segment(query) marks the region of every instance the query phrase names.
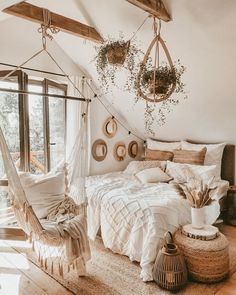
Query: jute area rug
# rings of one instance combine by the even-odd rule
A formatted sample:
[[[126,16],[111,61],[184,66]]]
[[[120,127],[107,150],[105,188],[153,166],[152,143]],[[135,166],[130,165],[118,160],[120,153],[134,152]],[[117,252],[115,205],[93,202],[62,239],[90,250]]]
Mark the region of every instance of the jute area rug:
[[[145,283],[139,278],[140,268],[139,264],[131,262],[127,257],[117,254],[115,254],[109,250],[104,248],[102,241],[98,238],[96,241],[91,243],[92,259],[87,264],[88,277],[80,277],[70,278],[71,282],[66,286],[76,294],[81,295],[154,295],[152,294],[161,295],[173,294],[158,287],[156,283],[152,282]],[[182,295],[197,295],[201,294],[208,295],[213,295],[222,287],[225,282],[214,284],[204,284],[189,282],[185,288],[179,292],[175,292],[175,294]],[[236,271],[236,246],[230,245],[230,276]],[[32,255],[26,255],[31,259],[32,259]]]

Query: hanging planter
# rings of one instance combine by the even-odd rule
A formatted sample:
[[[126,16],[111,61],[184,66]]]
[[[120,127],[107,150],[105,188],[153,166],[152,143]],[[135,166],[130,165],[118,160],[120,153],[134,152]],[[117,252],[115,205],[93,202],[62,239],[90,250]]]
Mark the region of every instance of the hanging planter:
[[[168,49],[160,35],[156,35],[149,46],[147,51],[141,64],[139,72],[137,76],[136,86],[138,97],[150,102],[159,102],[163,101],[167,99],[171,96],[173,92],[183,92],[184,85],[181,81],[181,77],[185,70],[184,66],[182,66],[178,59],[178,65],[173,63]],[[155,61],[158,60],[158,64],[151,65],[150,53],[153,48],[155,44],[156,45],[158,57],[155,56]],[[166,56],[167,62],[163,62],[159,65],[159,46],[161,45]]]
[[[106,51],[106,56],[109,63],[113,65],[123,65],[127,56],[129,49],[130,45],[130,41],[125,42],[121,42],[117,41],[107,45],[104,50],[104,54]]]
[[[173,62],[168,49],[163,39],[161,38],[160,33],[161,24],[159,21],[158,31],[157,28],[157,23],[154,17],[154,36],[146,52],[138,70],[135,81],[134,86],[136,94],[136,103],[140,100],[146,100],[145,113],[145,128],[146,132],[154,136],[153,127],[154,120],[158,126],[162,126],[166,121],[166,114],[171,111],[171,107],[179,103],[179,99],[171,97],[173,93],[184,93],[184,85],[180,78],[185,71],[185,67],[181,65],[179,59],[177,62]],[[161,49],[163,53],[164,61],[160,62],[160,53]],[[158,109],[157,114],[154,110]],[[151,56],[152,51],[155,53]]]
[[[102,88],[105,92],[109,91],[111,86],[117,86],[116,80],[116,76],[118,72],[124,70],[128,71],[125,88],[130,89],[132,84],[133,86],[134,77],[136,73],[136,69],[135,64],[137,64],[136,59],[139,59],[140,54],[142,53],[141,50],[136,47],[134,39],[126,41],[121,36],[119,40],[107,39],[101,46],[97,47],[97,54],[95,58],[96,62],[96,67],[98,74],[98,79]]]

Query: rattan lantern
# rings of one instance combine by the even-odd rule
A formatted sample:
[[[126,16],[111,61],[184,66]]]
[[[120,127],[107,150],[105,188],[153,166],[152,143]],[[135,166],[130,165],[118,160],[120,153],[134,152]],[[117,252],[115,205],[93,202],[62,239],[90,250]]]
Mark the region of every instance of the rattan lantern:
[[[172,235],[170,232],[166,232],[164,238],[164,245],[158,254],[155,263],[153,271],[153,277],[157,284],[161,287],[165,289],[173,291],[182,288],[186,284],[187,280],[187,270],[186,265],[184,259],[179,250],[176,244],[174,244]],[[169,235],[171,240],[169,243],[167,240],[167,235]]]

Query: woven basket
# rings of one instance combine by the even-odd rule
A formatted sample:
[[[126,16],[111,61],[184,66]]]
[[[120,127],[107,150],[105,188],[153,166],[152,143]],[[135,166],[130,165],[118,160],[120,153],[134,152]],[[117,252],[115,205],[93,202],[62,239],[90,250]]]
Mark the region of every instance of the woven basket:
[[[130,40],[123,45],[119,45],[121,46],[115,48],[110,48],[107,53],[107,59],[110,64],[117,65],[123,65],[124,63],[129,50],[130,44]]]
[[[166,232],[164,239],[164,245],[158,254],[155,263],[153,270],[153,277],[157,284],[161,287],[165,289],[173,291],[182,288],[186,284],[187,280],[187,271],[183,256],[181,254],[177,246],[173,242],[173,238],[171,232]],[[167,242],[167,234],[169,234],[171,239],[170,243]]]
[[[220,233],[218,237],[212,240],[206,241],[191,238],[183,235],[180,230],[175,233],[174,240],[181,250],[185,258],[188,270],[189,276],[194,280],[200,282],[209,283],[218,282],[222,280],[228,276],[229,270],[229,252],[228,247],[229,243],[225,236]]]

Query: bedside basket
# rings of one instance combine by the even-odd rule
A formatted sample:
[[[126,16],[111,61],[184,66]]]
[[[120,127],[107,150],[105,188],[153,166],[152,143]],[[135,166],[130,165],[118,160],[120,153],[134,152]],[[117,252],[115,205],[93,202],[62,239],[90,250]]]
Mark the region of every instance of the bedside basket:
[[[177,244],[185,258],[186,263],[190,278],[196,281],[200,282],[209,283],[218,282],[222,280],[228,276],[229,270],[229,248],[228,250],[229,243],[225,236],[221,233],[219,233],[219,236],[213,240],[205,241],[188,237],[182,234],[180,230],[178,230],[175,235],[174,238],[175,243]]]

